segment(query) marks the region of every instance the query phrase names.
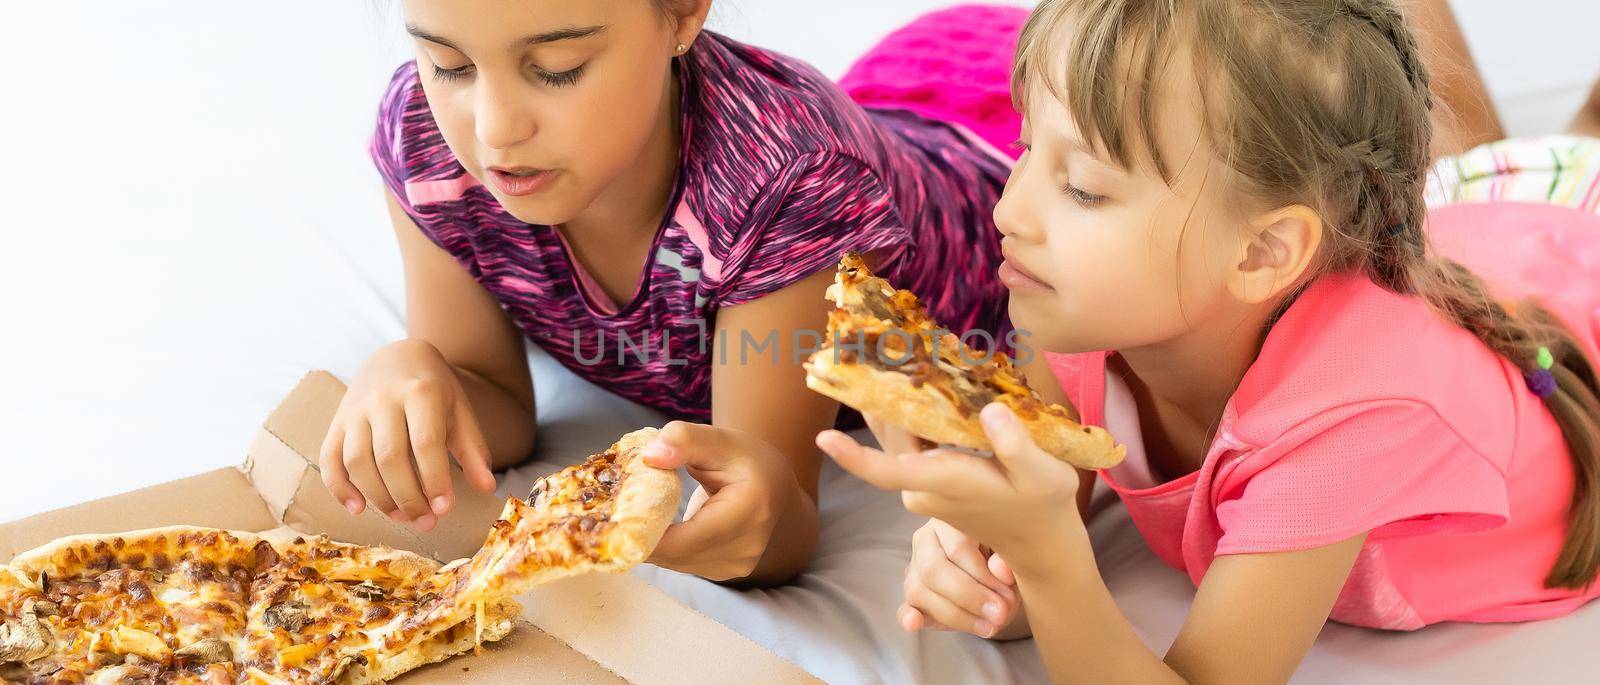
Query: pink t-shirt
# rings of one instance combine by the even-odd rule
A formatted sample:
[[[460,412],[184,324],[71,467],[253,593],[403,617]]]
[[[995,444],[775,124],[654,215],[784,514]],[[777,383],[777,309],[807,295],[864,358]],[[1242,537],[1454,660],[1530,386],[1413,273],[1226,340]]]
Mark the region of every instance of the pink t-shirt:
[[[1330,615],[1342,623],[1405,631],[1442,621],[1520,621],[1561,616],[1600,594],[1600,583],[1580,592],[1542,586],[1565,537],[1574,474],[1560,429],[1541,400],[1528,390],[1520,369],[1491,352],[1470,333],[1435,316],[1418,298],[1395,295],[1357,274],[1327,275],[1307,289],[1275,326],[1229,402],[1200,470],[1169,482],[1156,483],[1139,447],[1137,413],[1119,380],[1106,377],[1106,352],[1047,356],[1062,386],[1089,424],[1106,426],[1131,446],[1127,462],[1100,474],[1120,496],[1155,555],[1199,583],[1216,555],[1298,550],[1371,532]],[[1429,230],[1440,250],[1474,268],[1506,299],[1537,293],[1579,337],[1596,360],[1600,355],[1600,217],[1546,205],[1498,203],[1446,207],[1429,214]]]

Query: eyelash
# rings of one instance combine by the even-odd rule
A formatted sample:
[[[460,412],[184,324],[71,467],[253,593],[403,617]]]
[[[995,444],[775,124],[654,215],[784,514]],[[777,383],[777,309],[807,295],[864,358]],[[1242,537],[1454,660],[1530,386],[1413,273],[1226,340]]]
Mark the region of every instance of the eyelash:
[[[1090,209],[1108,199],[1104,196],[1088,193],[1067,183],[1062,186],[1061,191],[1082,206]],[[1031,150],[1031,145],[1019,139],[1008,146],[1012,149],[1026,152]]]
[[[1062,186],[1062,192],[1079,204],[1086,208],[1092,208],[1103,202],[1107,198],[1104,196],[1091,194],[1084,191],[1073,186],[1069,183]]]
[[[559,88],[574,85],[581,77],[587,65],[581,65],[578,67],[564,72],[552,73],[537,68],[533,69],[537,77],[548,85]],[[446,69],[435,66],[434,71],[436,79],[445,82],[453,82],[467,77],[472,68],[472,64],[454,69]]]

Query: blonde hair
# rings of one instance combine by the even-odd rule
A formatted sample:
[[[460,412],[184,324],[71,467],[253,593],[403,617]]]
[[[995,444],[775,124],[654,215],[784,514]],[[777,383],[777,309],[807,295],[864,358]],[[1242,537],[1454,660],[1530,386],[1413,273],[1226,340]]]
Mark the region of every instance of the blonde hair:
[[[1576,476],[1567,537],[1545,585],[1580,589],[1593,583],[1600,568],[1600,381],[1579,344],[1551,313],[1532,301],[1509,310],[1494,299],[1484,283],[1462,265],[1431,253],[1424,232],[1423,186],[1429,159],[1431,97],[1428,74],[1415,38],[1391,0],[1042,0],[1025,25],[1018,48],[1012,86],[1020,109],[1029,92],[1047,92],[1061,101],[1084,138],[1124,168],[1146,159],[1170,183],[1171,171],[1155,141],[1154,94],[1174,49],[1188,48],[1204,109],[1203,124],[1214,155],[1229,168],[1227,186],[1251,200],[1271,206],[1302,204],[1320,213],[1327,231],[1307,283],[1326,272],[1360,271],[1389,291],[1422,297],[1436,313],[1475,334],[1487,347],[1523,369],[1534,371],[1541,346],[1553,353],[1556,390],[1544,401],[1562,429]]]

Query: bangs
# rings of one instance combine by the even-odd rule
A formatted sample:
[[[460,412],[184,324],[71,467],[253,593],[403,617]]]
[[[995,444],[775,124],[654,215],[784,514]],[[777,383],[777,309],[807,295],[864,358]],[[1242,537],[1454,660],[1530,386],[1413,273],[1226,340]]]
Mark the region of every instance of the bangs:
[[[1031,14],[1020,36],[1011,83],[1015,107],[1025,114],[1027,97],[1046,93],[1064,105],[1077,131],[1097,152],[1127,170],[1147,159],[1164,180],[1171,182],[1169,168],[1156,143],[1155,92],[1173,51],[1174,0],[1137,1],[1123,0],[1068,0],[1041,3]]]

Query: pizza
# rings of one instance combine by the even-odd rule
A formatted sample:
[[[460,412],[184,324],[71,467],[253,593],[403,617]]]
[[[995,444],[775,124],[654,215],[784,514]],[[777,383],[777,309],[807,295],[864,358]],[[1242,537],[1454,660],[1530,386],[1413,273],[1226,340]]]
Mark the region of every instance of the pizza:
[[[1024,380],[1005,353],[977,351],[931,319],[913,292],[897,289],[872,273],[858,254],[845,253],[826,296],[836,305],[829,317],[828,339],[805,363],[808,387],[867,414],[871,414],[932,442],[983,450],[992,449],[978,419],[979,411],[995,401],[1010,407],[1026,426],[1036,444],[1057,458],[1084,469],[1108,468],[1120,462],[1126,452],[1103,428],[1081,425],[1069,409],[1043,400]]]
[[[590,572],[621,572],[643,561],[674,517],[679,494],[677,473],[648,467],[635,454],[656,432],[646,428],[623,437],[606,452],[540,480],[527,501],[510,498],[483,545],[472,557],[445,564],[402,550],[346,544],[320,536],[264,534],[180,526],[113,534],[68,536],[17,556],[0,570],[0,676],[7,683],[141,683],[353,685],[382,682],[420,666],[466,652],[511,633],[522,607],[511,597],[549,580]]]

